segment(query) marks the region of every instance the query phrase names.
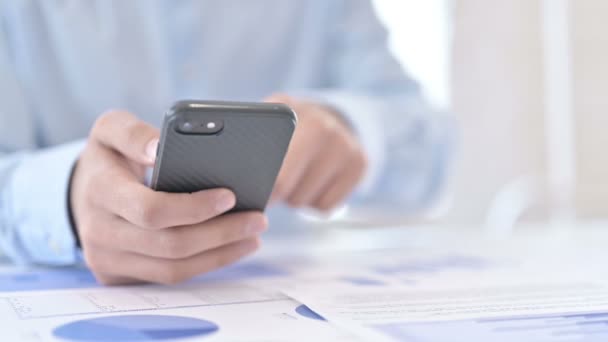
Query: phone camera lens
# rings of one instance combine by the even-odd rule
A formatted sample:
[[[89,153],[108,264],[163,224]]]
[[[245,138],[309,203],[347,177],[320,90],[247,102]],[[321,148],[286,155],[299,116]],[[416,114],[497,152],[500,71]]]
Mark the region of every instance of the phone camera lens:
[[[185,121],[180,124],[180,129],[185,132],[191,132],[193,128],[193,126],[190,122],[186,121]]]

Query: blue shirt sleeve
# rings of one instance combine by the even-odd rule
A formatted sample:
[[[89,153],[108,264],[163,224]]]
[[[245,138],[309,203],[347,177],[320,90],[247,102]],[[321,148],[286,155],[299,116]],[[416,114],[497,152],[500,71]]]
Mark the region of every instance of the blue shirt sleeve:
[[[74,263],[77,259],[77,250],[69,221],[67,206],[67,190],[72,167],[82,148],[82,142],[42,149],[38,149],[37,124],[25,98],[23,89],[12,63],[11,50],[6,26],[0,24],[0,91],[3,95],[3,102],[0,108],[0,250],[15,262],[24,264],[38,263],[62,265]]]
[[[83,146],[82,141],[31,152],[15,153],[1,158],[0,172],[5,180],[0,189],[0,243],[5,253],[16,263],[64,265],[72,264],[78,261],[76,242],[72,232],[68,214],[68,190],[72,168]]]

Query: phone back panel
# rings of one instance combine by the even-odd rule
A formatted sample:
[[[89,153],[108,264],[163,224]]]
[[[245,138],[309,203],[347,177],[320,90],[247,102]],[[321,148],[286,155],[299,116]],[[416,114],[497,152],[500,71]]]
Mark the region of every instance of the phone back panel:
[[[236,195],[237,201],[234,211],[251,210],[264,210],[275,182],[296,125],[296,115],[287,106],[275,104],[182,101],[177,103],[165,116],[152,183],[152,188],[159,191],[187,193],[207,189],[222,187],[231,189]],[[184,115],[203,115],[211,120],[218,119],[223,120],[223,130],[215,135],[198,135],[178,133],[176,126]]]

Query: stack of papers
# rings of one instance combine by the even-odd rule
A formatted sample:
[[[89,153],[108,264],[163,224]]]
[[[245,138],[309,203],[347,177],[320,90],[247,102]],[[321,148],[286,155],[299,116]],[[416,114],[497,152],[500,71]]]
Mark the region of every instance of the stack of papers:
[[[443,238],[434,231],[429,231],[429,243],[423,246],[379,246],[357,250],[307,253],[305,247],[294,255],[260,256],[174,287],[151,285],[116,287],[100,287],[87,269],[18,269],[10,266],[0,270],[0,319],[3,323],[3,341],[152,341],[156,340],[253,341],[368,341],[608,341],[608,276],[603,261],[608,259],[608,230],[579,233],[558,239],[541,235],[501,240],[488,239],[469,235],[458,238]]]

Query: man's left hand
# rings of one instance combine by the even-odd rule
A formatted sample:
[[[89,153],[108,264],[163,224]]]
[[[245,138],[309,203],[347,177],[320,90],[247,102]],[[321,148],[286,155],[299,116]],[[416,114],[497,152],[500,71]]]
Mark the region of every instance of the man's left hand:
[[[326,212],[330,211],[347,198],[361,180],[367,167],[367,158],[360,143],[352,130],[340,115],[329,107],[309,101],[304,101],[285,95],[273,95],[265,101],[283,103],[291,107],[298,114],[298,124],[280,172],[270,202],[283,201],[292,207],[300,208],[304,207]]]

